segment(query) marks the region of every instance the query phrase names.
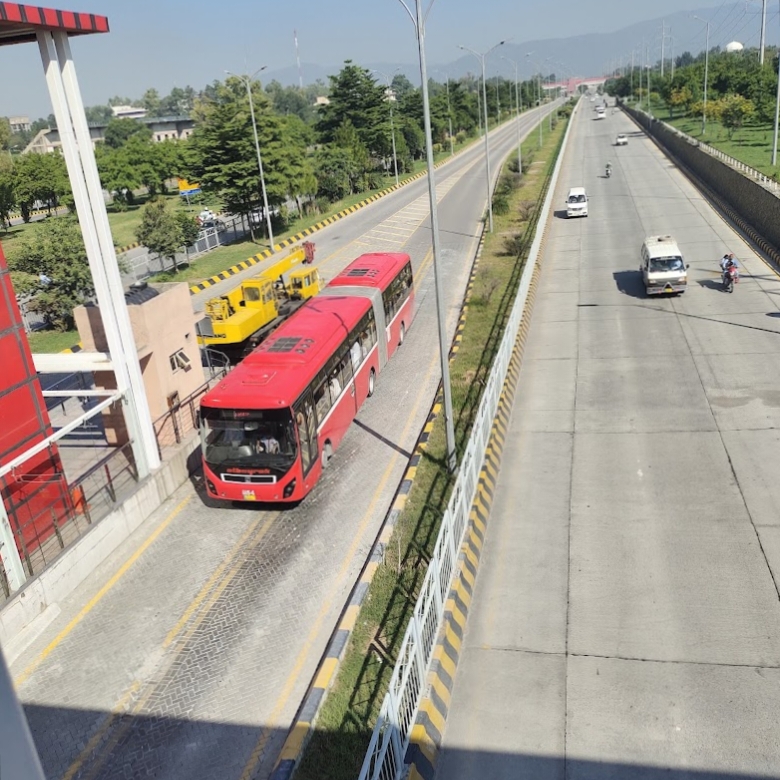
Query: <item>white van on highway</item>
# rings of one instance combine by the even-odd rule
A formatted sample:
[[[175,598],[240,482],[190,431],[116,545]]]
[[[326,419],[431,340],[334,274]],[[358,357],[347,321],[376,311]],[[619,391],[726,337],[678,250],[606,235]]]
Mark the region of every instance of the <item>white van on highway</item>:
[[[569,190],[566,201],[566,209],[567,217],[583,216],[588,217],[588,197],[584,187],[574,187]]]
[[[687,288],[687,270],[689,266],[685,264],[680,250],[677,243],[671,235],[648,236],[642,245],[640,270],[647,294],[652,295],[668,293],[683,293]]]

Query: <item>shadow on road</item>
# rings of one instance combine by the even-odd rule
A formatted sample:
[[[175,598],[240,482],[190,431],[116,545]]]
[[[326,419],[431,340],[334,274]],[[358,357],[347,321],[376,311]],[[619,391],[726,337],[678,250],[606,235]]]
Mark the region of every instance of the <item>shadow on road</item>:
[[[647,297],[643,281],[641,272],[624,270],[626,271],[618,271],[613,273],[613,278],[616,284],[618,291],[622,294],[641,299],[646,299]]]

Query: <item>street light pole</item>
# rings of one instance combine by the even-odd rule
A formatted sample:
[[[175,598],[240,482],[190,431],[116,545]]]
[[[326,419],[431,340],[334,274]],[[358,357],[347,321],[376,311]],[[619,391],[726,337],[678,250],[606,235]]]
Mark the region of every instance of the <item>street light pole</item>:
[[[517,134],[518,156],[518,173],[522,175],[522,157],[521,142],[520,119],[520,108],[518,66],[517,62],[506,57],[501,58],[513,64],[515,72],[515,88],[516,110],[516,126]]]
[[[706,24],[705,62],[704,88],[702,118],[702,136],[704,136],[706,132],[706,118],[707,96],[708,74],[709,44],[710,24],[709,20],[705,20],[698,16],[693,15],[694,18]]]
[[[384,77],[386,82],[387,88],[386,96],[390,106],[390,122],[392,145],[394,171],[396,186],[399,186],[399,180],[396,149],[396,140],[394,127],[393,110],[394,94],[392,100],[389,94],[391,87],[391,77],[387,74],[380,72],[382,71],[375,70],[375,72]],[[395,72],[399,72],[397,68]]]
[[[481,65],[483,86],[483,96],[485,139],[487,196],[489,223],[489,231],[493,233],[493,220],[491,183],[490,160],[490,154],[488,132],[488,124],[487,103],[485,75],[485,65],[486,57],[494,50],[505,43],[507,41],[503,40],[484,53],[480,53],[466,46],[460,45],[459,48],[473,54],[479,61]]]
[[[778,76],[775,119],[773,139],[772,163],[773,167],[777,165],[778,135],[780,123],[780,66],[778,69]],[[780,58],[780,51],[778,51],[778,55]],[[780,65],[780,59],[779,61],[779,67]]]
[[[537,91],[539,126],[539,148],[541,149],[543,145],[543,117],[541,114],[541,69],[538,64],[530,58],[533,52],[525,53],[530,63],[533,66],[539,67],[539,71],[537,82]]]
[[[252,125],[260,179],[262,196],[263,200],[271,251],[273,251],[275,244],[265,181],[255,114],[254,110],[251,86],[252,79],[258,74],[267,68],[267,66],[263,66],[250,76],[232,74],[228,71],[228,75],[232,75],[239,79],[245,85],[248,97]]]
[[[435,1],[430,0],[427,10],[423,12],[423,0],[414,0],[415,12],[410,9],[405,0],[399,0],[407,12],[414,26],[417,40],[420,67],[426,146],[427,167],[432,236],[433,266],[437,312],[439,344],[442,378],[446,433],[447,465],[451,473],[457,469],[457,456],[454,425],[454,418],[449,369],[449,351],[447,340],[442,283],[439,266],[440,248],[432,136],[425,51],[425,22]]]

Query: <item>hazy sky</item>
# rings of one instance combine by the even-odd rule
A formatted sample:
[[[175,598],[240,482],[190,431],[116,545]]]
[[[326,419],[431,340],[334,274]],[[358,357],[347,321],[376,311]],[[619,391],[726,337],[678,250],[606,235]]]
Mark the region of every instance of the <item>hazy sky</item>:
[[[302,61],[325,65],[338,64],[348,57],[359,63],[416,62],[416,50],[411,23],[399,0],[238,0],[75,0],[56,7],[108,15],[111,33],[73,39],[72,47],[86,104],[104,103],[115,94],[139,97],[146,87],[154,86],[164,95],[174,86],[192,85],[195,89],[224,76],[224,70],[251,72],[265,64],[272,70],[294,65],[293,29],[297,29]],[[711,4],[704,0],[656,0],[652,3],[640,3],[635,0],[475,0],[436,0],[427,25],[427,51],[431,68],[458,58],[458,42],[482,50],[506,36],[517,42],[616,30],[640,21]],[[33,118],[51,112],[36,45],[28,44],[0,48],[0,70],[3,86],[0,95],[0,115],[27,114]]]

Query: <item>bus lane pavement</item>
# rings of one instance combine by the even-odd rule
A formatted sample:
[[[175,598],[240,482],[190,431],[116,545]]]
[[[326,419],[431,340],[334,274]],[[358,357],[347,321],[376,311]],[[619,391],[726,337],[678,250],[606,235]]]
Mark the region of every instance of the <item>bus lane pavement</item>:
[[[13,663],[12,668],[48,778],[119,777],[131,766],[133,773],[170,778],[267,777],[344,601],[379,529],[439,383],[436,319],[433,303],[429,227],[418,197],[390,218],[403,229],[395,246],[391,237],[380,246],[412,253],[418,293],[418,314],[403,346],[379,377],[376,395],[365,404],[316,490],[298,508],[267,512],[253,508],[213,506],[194,484],[187,484],[61,606],[61,614]],[[437,186],[443,230],[442,270],[447,298],[449,334],[453,333],[473,254],[485,193],[474,189],[485,169],[477,161]],[[168,520],[164,530],[133,566],[66,634],[62,634],[144,538]],[[372,233],[368,247],[353,246],[334,261],[343,267],[356,255],[381,242],[375,223],[353,240]],[[493,149],[501,157],[515,145],[512,132]],[[167,518],[185,502],[172,522]]]

